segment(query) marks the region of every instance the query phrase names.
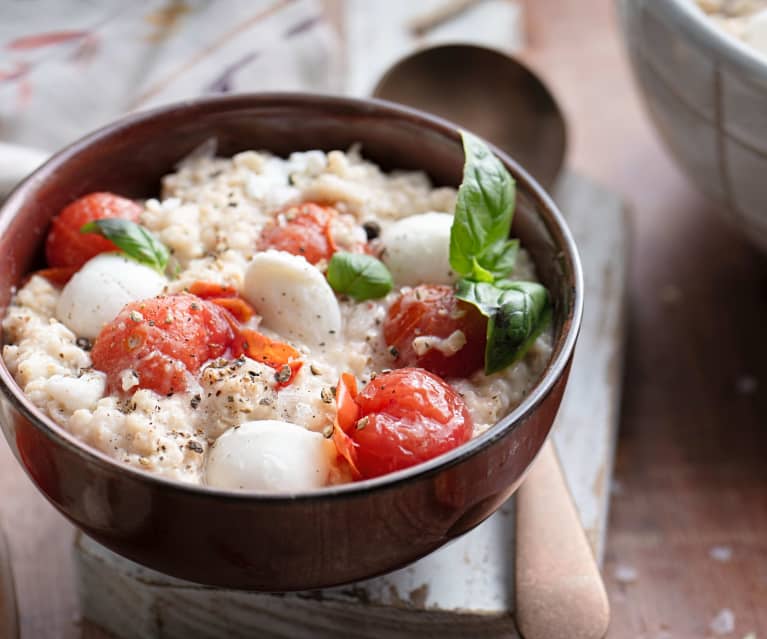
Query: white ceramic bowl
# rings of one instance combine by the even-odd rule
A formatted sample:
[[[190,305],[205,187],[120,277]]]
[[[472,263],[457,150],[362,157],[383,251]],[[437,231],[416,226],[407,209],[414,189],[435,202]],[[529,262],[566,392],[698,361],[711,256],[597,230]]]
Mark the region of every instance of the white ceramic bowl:
[[[720,29],[690,0],[617,0],[621,23],[633,69],[652,119],[673,155],[689,176],[702,191],[722,204],[722,214],[767,253],[767,59]]]

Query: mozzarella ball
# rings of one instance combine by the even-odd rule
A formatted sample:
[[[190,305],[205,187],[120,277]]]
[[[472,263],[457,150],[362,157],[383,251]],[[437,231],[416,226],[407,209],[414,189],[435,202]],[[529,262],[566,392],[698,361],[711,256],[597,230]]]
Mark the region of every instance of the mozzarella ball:
[[[121,255],[112,253],[97,255],[86,263],[63,288],[56,307],[56,317],[78,336],[95,339],[104,325],[112,321],[127,303],[156,296],[162,291],[167,282],[166,278],[153,269]]]
[[[261,314],[263,326],[291,339],[301,342],[310,347],[316,347],[335,342],[339,337],[342,325],[340,309],[335,294],[322,273],[302,257],[281,251],[270,250],[255,255],[246,270],[242,295]]]
[[[381,235],[381,242],[385,249],[382,256],[383,261],[389,269],[396,284],[412,286],[424,283],[435,284],[452,284],[455,280],[455,275],[451,269],[449,259],[450,234],[453,218],[452,214],[433,212],[429,212],[408,217],[398,221],[384,230]]]
[[[331,441],[319,434],[292,423],[275,420],[261,420],[243,423],[239,427],[231,428],[218,438],[209,450],[205,471],[206,485],[224,489],[269,492],[297,492],[320,488],[328,483],[335,449]]]

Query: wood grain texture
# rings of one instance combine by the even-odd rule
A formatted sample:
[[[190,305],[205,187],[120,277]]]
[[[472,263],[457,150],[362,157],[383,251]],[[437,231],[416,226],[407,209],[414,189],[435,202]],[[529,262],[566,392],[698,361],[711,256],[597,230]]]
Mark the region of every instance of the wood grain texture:
[[[600,564],[603,558],[609,499],[609,488],[613,465],[616,433],[618,428],[626,336],[627,294],[626,284],[630,238],[627,208],[619,196],[580,175],[567,172],[560,177],[553,194],[577,243],[582,262],[586,294],[581,332],[574,356],[573,371],[564,396],[554,433],[554,439],[561,463],[589,541]]]
[[[571,123],[571,165],[628,196],[633,212],[634,239],[631,261],[629,334],[622,418],[605,569],[612,609],[610,639],[696,639],[715,636],[708,625],[722,609],[729,608],[735,616],[734,638],[767,636],[767,465],[763,462],[767,443],[767,340],[767,260],[721,222],[711,203],[696,193],[669,157],[649,123],[631,79],[619,38],[612,4],[606,0],[527,0],[525,4],[530,30],[525,59],[539,70],[562,102]],[[724,562],[710,556],[716,546],[732,550],[732,558]]]

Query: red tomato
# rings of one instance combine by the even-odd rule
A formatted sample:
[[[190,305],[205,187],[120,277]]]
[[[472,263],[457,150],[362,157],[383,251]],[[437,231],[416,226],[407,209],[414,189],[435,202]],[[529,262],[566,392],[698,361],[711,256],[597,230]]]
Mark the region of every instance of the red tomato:
[[[278,388],[291,384],[304,363],[300,358],[300,352],[288,344],[272,339],[252,329],[235,327],[236,336],[232,348],[232,356],[237,357],[245,355],[251,359],[265,364],[275,370]],[[217,300],[212,302],[218,304]]]
[[[240,297],[236,290],[232,287],[205,281],[194,281],[188,289],[192,294],[209,301],[229,311],[239,322],[244,323],[251,319],[255,314],[253,307]]]
[[[107,373],[108,385],[112,392],[123,393],[120,375],[127,368],[138,374],[138,387],[151,389],[163,395],[183,391],[187,388],[187,376],[198,372],[207,361],[223,356],[234,340],[235,335],[226,311],[214,304],[185,293],[154,298],[127,304],[111,323],[104,327],[95,341],[91,354],[94,367]]]
[[[338,214],[334,208],[307,202],[289,208],[279,213],[275,222],[266,226],[263,230],[257,244],[259,250],[275,249],[302,256],[313,265],[323,260],[329,260],[337,249],[331,233],[331,220]]]
[[[142,211],[142,207],[129,199],[105,192],[96,192],[84,196],[68,205],[53,219],[46,243],[46,259],[50,267],[80,267],[86,262],[100,253],[118,250],[116,246],[109,240],[93,233],[81,234],[80,229],[83,225],[91,221],[104,218],[122,218],[136,222]]]
[[[357,466],[357,445],[349,434],[354,428],[359,416],[359,407],[356,402],[357,392],[356,378],[349,373],[342,373],[336,388],[335,398],[337,411],[333,427],[332,439],[339,456],[347,463],[353,479],[361,479],[362,475]]]
[[[50,267],[33,272],[27,277],[31,278],[34,274],[40,276],[46,279],[55,286],[62,287],[68,282],[78,269],[75,267]]]
[[[426,369],[443,377],[466,377],[483,367],[486,342],[487,320],[476,308],[457,299],[451,287],[439,285],[421,285],[402,293],[390,307],[383,328],[386,343],[394,349],[395,360],[399,366],[415,366]],[[437,348],[430,348],[419,354],[413,346],[413,340],[419,336],[446,339],[459,329],[465,336],[465,344],[452,355]]]
[[[356,467],[364,478],[374,477],[412,466],[442,454],[469,440],[473,430],[472,419],[461,396],[443,380],[425,370],[416,368],[403,368],[376,376],[356,397],[360,417],[349,434],[356,444]]]

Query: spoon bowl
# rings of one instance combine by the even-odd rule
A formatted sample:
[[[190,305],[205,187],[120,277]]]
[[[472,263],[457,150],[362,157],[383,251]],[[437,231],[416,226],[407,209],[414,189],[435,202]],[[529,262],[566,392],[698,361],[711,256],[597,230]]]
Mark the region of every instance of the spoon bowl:
[[[372,93],[375,97],[407,105],[438,115],[467,128],[491,141],[518,161],[548,190],[553,184],[563,164],[566,147],[566,129],[562,112],[550,91],[534,73],[515,59],[499,51],[473,45],[455,45],[433,47],[418,51],[400,60],[383,75]]]

